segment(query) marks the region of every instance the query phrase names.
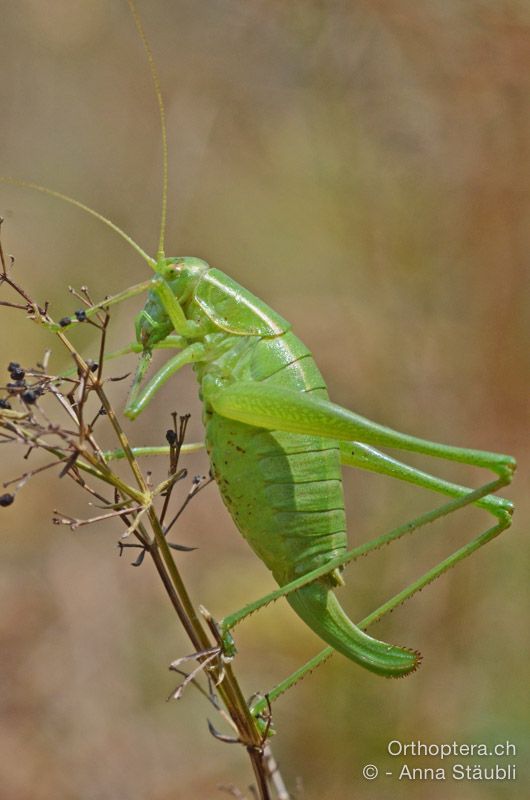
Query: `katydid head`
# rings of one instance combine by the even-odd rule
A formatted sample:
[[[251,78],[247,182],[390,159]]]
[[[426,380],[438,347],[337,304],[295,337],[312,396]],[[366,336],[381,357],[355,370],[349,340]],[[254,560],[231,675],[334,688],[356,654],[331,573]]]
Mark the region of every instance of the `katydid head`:
[[[172,333],[182,336],[183,332],[177,328],[178,320],[186,322],[185,306],[193,298],[195,288],[203,275],[209,268],[208,263],[197,257],[188,257],[166,258],[162,256],[158,258],[154,269],[156,273],[144,307],[137,316],[135,320],[136,339],[142,350],[126,408],[127,415],[132,415],[138,391],[150,362],[152,350]]]
[[[168,283],[174,296],[182,306],[191,296],[195,287],[202,276],[210,267],[207,262],[199,257],[185,257],[163,258],[158,261],[155,269],[156,273]]]
[[[156,344],[162,341],[172,332],[181,333],[176,330],[171,318],[171,310],[168,306],[170,300],[172,305],[177,304],[183,310],[188,301],[193,297],[194,290],[202,276],[209,268],[208,263],[197,257],[177,257],[175,258],[162,258],[158,260],[155,268],[156,276],[153,280],[153,288],[150,290],[144,307],[135,320],[135,329],[137,341],[142,347],[144,351],[151,351]]]

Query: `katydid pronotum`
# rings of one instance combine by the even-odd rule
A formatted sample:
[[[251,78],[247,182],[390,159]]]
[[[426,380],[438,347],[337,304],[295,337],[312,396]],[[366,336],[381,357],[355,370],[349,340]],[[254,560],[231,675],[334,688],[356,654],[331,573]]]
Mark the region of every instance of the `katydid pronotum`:
[[[516,463],[509,456],[443,445],[400,433],[370,421],[329,401],[326,385],[310,353],[283,318],[224,273],[193,257],[166,258],[164,252],[167,188],[167,149],[163,106],[155,67],[133,2],[128,0],[147,52],[161,112],[164,158],[163,208],[157,257],[152,258],[113,223],[84,204],[51,189],[7,178],[2,181],[25,185],[72,203],[101,220],[129,242],[154,272],[153,276],[87,310],[83,318],[146,291],[148,301],[136,321],[136,342],[120,352],[140,352],[140,362],[125,413],[133,419],[143,411],[161,386],[184,365],[192,364],[199,381],[206,433],[205,442],[219,489],[237,527],[273,574],[280,588],[220,622],[226,658],[235,653],[230,631],[241,620],[270,601],[285,596],[298,615],[330,646],[268,695],[273,698],[336,650],[375,673],[390,677],[406,675],[418,666],[417,652],[378,641],[364,633],[366,627],[506,529],[511,521],[512,504],[492,494],[510,482]],[[355,626],[340,608],[333,589],[342,582],[342,567],[355,558],[471,503],[481,507],[495,517],[495,524],[434,567]],[[452,498],[449,502],[356,549],[347,552],[341,466],[352,466],[394,477]],[[375,449],[382,445],[489,469],[497,476],[476,490],[450,483],[405,464]],[[143,381],[153,350],[174,348],[177,352],[145,386]],[[81,322],[65,317],[58,326],[65,329]],[[260,700],[252,708],[259,715],[263,704]],[[157,448],[146,447],[143,454],[156,454]]]

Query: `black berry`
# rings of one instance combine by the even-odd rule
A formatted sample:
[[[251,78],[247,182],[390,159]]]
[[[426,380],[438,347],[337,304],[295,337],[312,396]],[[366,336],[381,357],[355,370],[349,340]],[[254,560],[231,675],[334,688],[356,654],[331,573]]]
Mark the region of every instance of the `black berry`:
[[[34,390],[29,389],[22,393],[21,397],[23,401],[29,405],[34,404],[36,401],[38,396],[38,392]]]
[[[25,377],[25,372],[23,368],[17,365],[10,370],[10,377],[14,380],[21,380]]]
[[[174,430],[170,429],[166,431],[166,439],[170,446],[175,444],[177,439],[177,436]]]

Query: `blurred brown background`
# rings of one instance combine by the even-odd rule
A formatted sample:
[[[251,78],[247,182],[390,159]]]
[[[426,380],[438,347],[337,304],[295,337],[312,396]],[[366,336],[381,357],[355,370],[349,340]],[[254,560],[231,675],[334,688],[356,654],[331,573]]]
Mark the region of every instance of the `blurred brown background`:
[[[141,0],[140,7],[159,67],[167,107],[172,179],[167,252],[202,256],[243,283],[288,318],[315,354],[335,401],[393,427],[432,439],[515,454],[521,463],[514,485],[505,493],[518,503],[513,529],[374,628],[374,635],[422,649],[422,670],[407,680],[386,682],[337,657],[277,703],[275,751],[291,788],[301,778],[305,800],[337,798],[502,798],[527,796],[528,734],[528,500],[527,481],[530,170],[530,4],[526,2],[374,0],[370,1]],[[212,741],[204,719],[213,713],[193,690],[177,705],[163,702],[175,683],[166,665],[189,648],[149,564],[137,571],[115,556],[119,524],[73,532],[51,526],[53,508],[89,516],[86,499],[46,473],[26,488],[0,518],[1,794],[5,800],[145,800],[219,798],[218,783],[246,786],[251,779],[244,752]],[[48,184],[81,199],[116,221],[152,253],[156,249],[160,183],[160,146],[157,113],[143,52],[124,0],[24,0],[2,4],[0,171]],[[147,270],[137,256],[109,230],[70,207],[28,191],[1,186],[4,248],[17,256],[17,274],[38,298],[50,299],[57,317],[74,309],[66,285],[87,283],[97,298],[144,278]],[[219,617],[273,587],[270,576],[245,546],[211,486],[187,512],[175,538],[201,549],[181,559],[193,596]],[[396,771],[385,747],[389,740],[515,742],[519,775],[517,784],[363,781],[359,770],[367,762]],[[465,512],[349,568],[341,599],[356,619],[491,522],[483,512]],[[284,604],[276,604],[238,629],[239,669],[247,694],[271,686],[316,652],[320,644]],[[431,494],[350,470],[345,477],[351,544],[387,530],[437,503]],[[192,439],[200,436],[200,409],[190,371],[168,385],[144,417],[129,428],[137,444],[161,441],[170,410],[192,411]],[[3,310],[1,361],[34,362],[51,341],[55,369],[67,362],[55,343],[13,312]],[[115,310],[112,336],[115,346],[130,340],[139,298]],[[1,450],[3,481],[22,471],[15,450]],[[430,463],[443,476],[478,482],[475,473]],[[191,474],[207,469],[204,456],[190,461]],[[411,766],[439,765],[427,759],[409,759]],[[116,385],[117,403],[127,387]]]

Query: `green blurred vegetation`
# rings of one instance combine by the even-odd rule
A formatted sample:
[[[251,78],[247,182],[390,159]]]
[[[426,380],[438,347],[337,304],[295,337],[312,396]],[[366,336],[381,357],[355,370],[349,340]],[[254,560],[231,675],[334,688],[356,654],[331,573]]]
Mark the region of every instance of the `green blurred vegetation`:
[[[291,787],[301,775],[305,800],[411,798],[500,799],[528,794],[523,762],[528,741],[528,427],[530,192],[530,5],[516,0],[414,3],[410,0],[328,1],[141,0],[140,7],[160,71],[168,117],[172,168],[167,252],[202,256],[247,286],[286,316],[313,351],[336,401],[386,424],[431,439],[516,454],[521,469],[508,493],[518,506],[512,530],[373,629],[375,634],[422,650],[425,661],[419,673],[404,681],[384,681],[337,657],[277,703],[275,752]],[[85,499],[45,472],[0,518],[0,644],[3,666],[0,736],[2,798],[6,800],[97,799],[160,800],[217,797],[216,783],[247,785],[251,778],[243,753],[211,741],[204,720],[210,711],[191,690],[178,705],[163,703],[174,684],[166,665],[189,648],[148,565],[137,571],[116,556],[117,525],[71,533],[51,526],[52,508],[84,515]],[[51,185],[98,208],[153,252],[157,245],[160,187],[160,143],[156,107],[143,53],[124,2],[107,0],[3,3],[0,48],[2,62],[0,171]],[[16,255],[18,277],[37,297],[50,299],[57,317],[74,309],[65,287],[86,283],[97,299],[145,277],[145,266],[118,238],[79,211],[27,191],[0,186],[4,247]],[[219,617],[271,587],[271,579],[238,535],[212,486],[191,506],[177,533],[179,541],[200,546],[182,565],[195,597]],[[516,742],[519,783],[417,784],[362,780],[359,769],[368,762],[395,769],[385,751],[388,740]],[[349,568],[341,598],[356,619],[490,522],[477,511],[464,513]],[[256,616],[239,630],[240,670],[248,694],[269,687],[317,651],[319,643],[283,603]],[[428,493],[351,471],[345,477],[351,544],[395,526],[437,502]],[[200,409],[190,372],[173,381],[131,430],[137,444],[161,441],[169,410],[192,411],[192,440],[200,435]],[[51,340],[9,310],[2,310],[1,366],[12,359],[31,364]],[[138,299],[113,314],[113,343],[128,342]],[[25,469],[13,450],[1,449],[3,481]],[[439,473],[460,480],[478,479],[466,471],[440,464]],[[204,457],[191,461],[190,473],[206,470]],[[54,365],[64,364],[64,355],[52,341]],[[117,403],[127,387],[116,386]]]

